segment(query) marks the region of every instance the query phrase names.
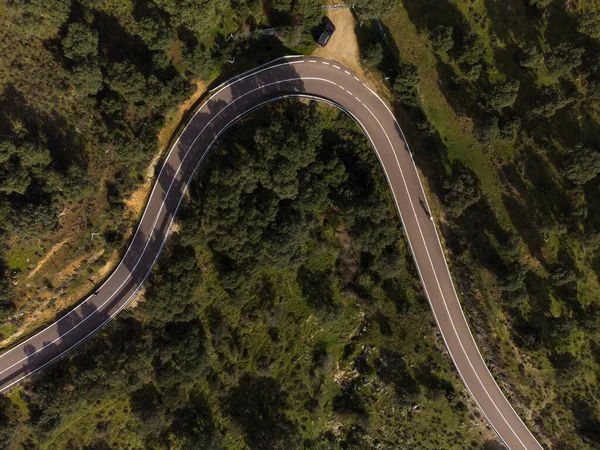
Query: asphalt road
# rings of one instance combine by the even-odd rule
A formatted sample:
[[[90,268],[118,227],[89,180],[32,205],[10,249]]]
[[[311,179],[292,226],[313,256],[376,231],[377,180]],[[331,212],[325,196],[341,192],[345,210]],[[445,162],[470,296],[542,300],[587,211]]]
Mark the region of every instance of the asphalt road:
[[[305,97],[329,102],[351,115],[358,122],[377,153],[389,183],[425,291],[450,355],[465,385],[496,432],[507,447],[514,450],[542,448],[511,406],[490,373],[470,331],[453,284],[434,222],[428,213],[429,207],[418,173],[400,127],[386,104],[349,70],[334,61],[315,58],[301,57],[277,62],[232,80],[217,90],[192,118],[169,153],[154,186],[138,228],[122,261],[98,291],[69,313],[37,334],[0,356],[0,392],[4,391],[72,349],[103,326],[130,301],[147,277],[161,250],[181,200],[194,173],[219,135],[229,126],[246,114],[270,102],[286,98]]]

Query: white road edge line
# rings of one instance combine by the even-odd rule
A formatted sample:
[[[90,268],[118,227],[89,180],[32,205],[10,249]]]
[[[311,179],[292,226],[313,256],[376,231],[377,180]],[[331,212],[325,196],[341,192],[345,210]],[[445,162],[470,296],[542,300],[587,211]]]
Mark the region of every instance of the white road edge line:
[[[292,61],[265,68],[261,70],[252,71],[252,70],[245,72],[246,76],[241,77],[237,76],[232,78],[230,84],[225,86],[225,82],[221,85],[222,87],[203,103],[186,124],[169,151],[154,182],[151,192],[148,198],[148,203],[152,197],[165,166],[164,162],[168,160],[180,141],[188,127],[207,104],[225,88],[256,74],[279,67],[285,66],[291,64],[296,64],[303,63],[303,61]],[[63,320],[72,313],[80,309],[82,306],[92,295],[90,295],[68,313],[30,337],[4,352],[0,356],[1,359],[13,351]],[[146,206],[135,232],[125,253],[118,265],[113,270],[111,274],[102,284],[97,290],[101,290],[106,285],[119,269],[122,265],[124,260],[129,254],[132,245],[140,229],[147,210]],[[275,60],[258,67],[259,68],[278,60],[289,57],[282,57]],[[98,308],[100,308],[112,299],[112,295],[107,301],[101,304]]]
[[[451,316],[442,291],[441,292],[441,287],[439,284],[439,280],[437,279],[437,275],[435,271],[435,267],[434,267],[430,257],[426,242],[422,233],[418,219],[418,216],[416,216],[416,212],[414,209],[414,205],[409,194],[409,198],[411,201],[411,207],[413,210],[421,236],[422,239],[425,245],[425,248],[428,255],[429,260],[433,270],[434,275],[442,296],[443,301],[444,299],[444,304],[453,327],[456,335],[459,337],[453,322],[452,316]],[[179,142],[180,138],[182,137],[185,132],[187,128],[191,123],[195,117],[209,101],[226,87],[229,86],[228,84],[227,86],[225,86],[207,100],[198,110],[194,115],[188,122],[173,145],[170,151],[164,161],[166,162],[169,158],[171,154]],[[404,134],[395,117],[391,111],[388,106],[376,93],[363,83],[364,86],[381,101],[391,115],[395,123],[402,135],[405,144],[413,161],[413,165],[414,164],[414,158],[412,157],[412,153],[404,135]],[[452,287],[456,296],[458,297],[449,269],[441,243],[439,236],[437,232],[437,227],[435,227],[435,222],[431,216],[431,218],[434,226],[435,232],[443,257],[446,268],[447,271],[451,281]],[[5,388],[1,391],[0,392],[2,392],[17,382],[30,375],[36,372],[68,351],[74,348],[84,341],[87,337],[86,338],[76,344],[50,361],[34,371],[26,375]],[[71,313],[68,313],[57,321],[48,327],[47,327],[25,341],[24,341],[20,343],[15,347],[14,347],[1,355],[0,354],[0,358],[1,358],[5,355],[9,354],[11,351],[32,339],[50,327],[61,321],[61,320],[66,317]],[[99,327],[97,329],[101,327],[122,309],[130,300],[137,292],[145,279],[151,271],[151,268],[147,273],[142,282],[138,287],[134,293],[119,309],[115,314],[111,315],[111,317]],[[487,390],[479,378],[479,377],[472,364],[467,354],[462,345],[460,338],[458,340],[464,353],[466,355],[470,365],[481,384],[488,396],[489,398],[489,392],[488,394]],[[106,284],[119,268],[121,266],[122,262],[125,258],[129,252],[131,248],[130,244],[127,251],[122,259],[120,264],[114,270],[111,275],[102,285],[99,289]],[[477,345],[475,342],[469,327],[468,328],[469,334],[474,343],[485,366],[488,371],[493,380],[493,377],[486,364]],[[424,196],[425,201],[429,209],[429,204],[423,188],[421,180],[417,170],[416,165],[414,167],[417,174],[417,179],[418,179],[421,186],[421,189]],[[171,224],[170,224],[166,234],[165,233],[165,238],[161,244],[161,250],[160,249],[157,255],[160,255],[160,253],[164,244],[166,240],[173,221],[175,216],[175,214],[173,214],[173,216],[171,220]],[[406,189],[407,189],[407,193],[409,193],[408,187],[405,180],[395,152],[392,145],[392,149],[396,159],[398,166],[400,169]],[[297,61],[295,62],[289,62],[275,66],[270,67],[263,70],[271,70],[277,67],[283,66],[284,65],[305,62],[303,61]],[[149,198],[150,199],[154,193],[154,189],[157,185],[156,181],[159,179],[166,164],[163,164],[163,166],[156,179],[155,182],[152,192]],[[140,228],[144,216],[146,212],[145,208],[144,213],[144,214],[141,219],[135,234],[131,241],[132,244]],[[519,437],[508,423],[500,411],[499,410],[500,414],[501,415],[509,427],[513,432],[521,444],[523,444]],[[508,400],[500,388],[499,390],[500,392],[504,397],[507,402],[511,407],[513,411],[518,417],[518,415]],[[370,110],[369,111],[375,118],[379,124],[382,128],[391,146],[391,140],[390,142],[389,137],[379,122],[379,121],[373,114]],[[358,118],[354,117],[350,112],[350,114],[361,126],[369,138],[372,143],[372,140],[364,128],[357,119]],[[194,175],[197,168],[204,158],[204,156],[203,156],[196,167],[192,173],[190,177],[190,181]],[[242,80],[243,79],[247,78],[248,77],[239,78],[239,75],[236,80],[232,81],[230,85],[235,84],[237,82]],[[155,225],[159,218],[162,211],[162,205],[160,209],[154,224]],[[140,255],[140,259],[144,252],[147,247],[150,238],[149,238],[144,247],[144,249]],[[178,169],[172,182],[171,181],[171,186],[169,187],[169,191],[176,178],[178,173],[179,173],[179,169]],[[190,146],[184,157],[185,160],[185,158],[193,146],[196,140],[194,140],[194,142]],[[97,308],[99,309],[112,299],[113,296],[109,297],[109,299]],[[464,319],[468,327],[468,323],[464,314],[464,312],[461,307],[460,309]],[[246,73],[252,73],[252,75],[254,75],[260,72],[255,69],[256,70],[249,71]],[[304,95],[307,97],[314,98],[321,101],[327,101],[321,98],[316,97],[312,97],[308,95]],[[70,312],[72,312],[77,310],[85,301],[79,305]],[[183,193],[184,191],[184,194],[188,187],[189,181],[185,185]],[[497,409],[498,409],[497,405],[494,402],[490,396],[490,399],[496,408]],[[338,105],[336,104],[334,105],[341,109],[345,110],[346,109],[340,106],[342,105]],[[369,109],[361,100],[356,97],[367,109]],[[228,124],[219,134],[217,137],[230,125]],[[206,153],[207,155],[208,151],[213,144],[211,142],[211,144],[207,149]],[[81,324],[85,319],[82,320],[82,321],[77,324],[74,328]],[[320,80],[332,83],[329,80],[323,79]],[[155,264],[157,258],[159,257],[157,256],[151,267]],[[329,65],[329,63],[322,61],[323,64]],[[37,351],[40,351],[42,350],[46,347],[44,346]],[[427,290],[425,287],[424,283],[422,283],[426,292],[427,294]],[[528,428],[525,425],[525,427],[529,433],[530,432]],[[471,396],[475,399],[476,403],[477,401],[473,395],[472,393]],[[493,428],[493,426],[491,423],[488,418],[488,421]],[[291,79],[282,81],[281,82],[293,80]],[[377,155],[378,154],[377,149],[373,146],[376,151]],[[168,190],[166,194],[165,195],[165,199],[168,194]],[[181,198],[183,198],[183,194],[179,201],[179,203],[181,202]],[[298,98],[299,97],[303,95],[297,94]],[[435,312],[432,306],[432,312],[433,310],[435,316]],[[406,239],[409,243],[410,246],[410,240]],[[537,441],[534,436],[533,438],[537,443]],[[338,68],[339,70],[339,67],[334,65],[334,67]],[[137,267],[137,263],[136,265],[132,271]],[[449,350],[449,348],[446,342],[446,346]],[[226,109],[224,107],[223,110],[219,112],[219,113]],[[275,100],[271,100],[269,101],[274,101],[278,99],[273,99]],[[95,331],[94,329],[94,332],[90,333],[90,335],[94,333]],[[296,57],[294,54],[293,56],[289,56],[292,57]],[[301,58],[301,55],[296,56]],[[332,102],[327,102],[333,104],[335,103]],[[455,365],[458,370],[458,367],[455,363]],[[355,77],[353,77],[357,80],[359,79]],[[242,96],[238,98],[242,98],[244,96]],[[238,121],[238,118],[234,119]],[[177,211],[179,204],[176,210],[174,211]],[[28,359],[30,356],[32,355],[28,355]],[[250,92],[246,94],[243,95],[246,95],[250,93]],[[386,173],[386,178],[387,176],[387,171]],[[389,177],[388,179],[388,184],[389,182]],[[153,227],[153,232],[154,230],[154,225]],[[437,315],[436,317],[436,322],[437,320]],[[442,336],[443,338],[443,332],[442,334],[441,332]],[[464,376],[463,378],[463,383],[464,381]],[[308,78],[303,78],[306,79],[310,79]],[[270,64],[272,63],[268,63],[266,64]],[[183,164],[183,160],[182,158],[182,162]],[[385,173],[385,169],[384,167],[384,171]],[[151,238],[152,234],[150,234]],[[412,246],[411,244],[411,248],[412,250]],[[139,265],[139,261],[138,259],[138,263]],[[122,285],[118,288],[122,287]],[[439,327],[439,323],[438,321],[438,325]],[[466,387],[466,383],[464,383],[465,385]],[[481,409],[483,413],[483,411],[480,406]],[[13,366],[10,367],[14,367],[14,364]],[[541,445],[540,448],[542,448]],[[258,66],[261,67],[263,66]],[[314,78],[317,79],[319,78]],[[393,189],[392,192],[393,194]],[[395,198],[395,193],[394,196]],[[163,205],[164,207],[164,202]],[[431,304],[431,299],[430,302]],[[459,372],[460,374],[460,369]],[[5,371],[1,372],[2,373]],[[462,373],[461,376],[462,378]]]
[[[407,140],[395,116],[387,104],[378,94],[365,84],[363,84],[385,107],[393,119],[402,136],[404,142],[413,162],[413,165],[422,191],[424,195],[424,199],[429,212],[431,210],[418,170],[414,161],[413,155]],[[464,313],[462,306],[459,301],[460,310],[469,332],[469,334],[489,374],[496,383],[502,396],[503,396],[515,414],[521,421],[520,416],[514,409],[510,401],[506,397],[491,373],[487,364],[471,332],[471,328]],[[458,294],[454,285],[454,281],[451,275],[449,268],[437,229],[435,222],[432,216],[432,221],[436,230],[435,234],[437,238],[441,251],[444,256],[443,260],[449,277],[452,282],[452,288],[457,298],[459,298]],[[543,450],[543,448],[528,428],[523,421],[523,424],[525,428],[534,440],[538,444],[539,448]],[[494,428],[490,420],[486,417],[489,424]],[[471,396],[477,401],[475,397],[471,392]],[[480,406],[479,408],[483,413],[483,410]],[[495,432],[501,437],[497,431]],[[509,447],[505,442],[504,444]],[[463,378],[463,384],[465,384]],[[447,343],[446,346],[448,348]]]
[[[301,78],[293,78],[281,80],[258,87],[241,95],[227,104],[216,114],[209,121],[197,135],[188,148],[178,167],[166,192],[163,199],[167,198],[175,182],[186,159],[196,142],[207,127],[224,111],[239,100],[257,91],[273,85],[293,81],[311,79],[310,77],[303,77]],[[69,334],[90,318],[102,308],[107,303],[113,298],[115,294],[113,294],[95,310],[67,331],[53,340],[46,343],[40,348],[1,371],[0,375],[7,371],[53,344]],[[141,261],[142,257],[148,246],[154,233],[156,224],[160,218],[162,212],[165,206],[164,200],[159,209],[150,233],[136,263],[129,274],[121,284],[115,291],[116,294],[129,280]],[[152,266],[157,262],[158,254],[152,265]],[[73,310],[63,317],[69,315]],[[169,237],[165,235],[165,240]],[[143,215],[140,222],[140,224],[143,219]]]
[[[524,448],[527,449],[519,437],[493,400],[487,389],[474,368],[468,354],[465,350],[451,315],[433,263],[428,249],[427,242],[424,237],[409,189],[406,181],[396,153],[387,133],[377,117],[373,114],[369,108],[365,106],[373,116],[382,129],[391,147],[403,181],[417,225],[431,268],[442,299],[453,329],[462,350],[474,374],[493,405],[507,425]],[[418,269],[418,264],[415,257],[415,262]],[[461,372],[455,364],[459,373]],[[463,377],[463,383],[466,384]],[[424,288],[427,294],[427,289]],[[426,285],[422,283],[424,287]],[[406,234],[407,232],[405,227]]]

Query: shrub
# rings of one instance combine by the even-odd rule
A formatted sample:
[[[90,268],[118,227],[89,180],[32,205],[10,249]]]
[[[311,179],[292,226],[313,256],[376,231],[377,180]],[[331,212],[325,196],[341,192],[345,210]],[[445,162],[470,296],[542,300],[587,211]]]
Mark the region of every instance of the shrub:
[[[488,108],[499,111],[506,107],[512,106],[515,102],[519,91],[520,83],[518,80],[510,80],[493,86],[491,92],[485,95]]]
[[[474,129],[474,135],[477,140],[481,143],[488,144],[496,140],[499,136],[498,117],[490,117],[482,121],[477,124]]]
[[[534,108],[531,111],[536,115],[546,117],[551,117],[560,109],[567,105],[568,101],[560,96],[556,87],[552,85],[541,90],[536,97]]]
[[[72,81],[75,86],[82,95],[95,95],[102,89],[103,77],[101,70],[97,65],[91,64],[81,64],[74,68],[71,78]]]
[[[468,171],[462,171],[451,180],[446,181],[444,185],[445,192],[443,196],[443,200],[446,206],[446,210],[450,216],[457,218],[470,206],[474,204],[480,200],[481,196],[477,186],[477,181]]]
[[[360,15],[365,17],[370,18],[382,17],[388,14],[394,9],[396,5],[396,1],[386,0],[358,0],[355,4],[356,9]]]
[[[571,151],[564,164],[564,172],[567,178],[576,185],[583,185],[597,176],[600,172],[600,154],[598,151],[588,147],[579,147]]]
[[[66,36],[63,38],[62,43],[63,50],[66,57],[75,60],[83,59],[89,56],[94,57],[97,55],[98,39],[98,33],[94,30],[91,29],[86,25],[78,23],[73,23],[68,26],[68,30]]]
[[[521,126],[521,119],[517,117],[507,121],[500,126],[499,130],[500,138],[510,140],[514,140]]]
[[[452,56],[457,63],[464,63],[471,66],[479,63],[485,51],[485,46],[480,36],[471,30],[463,31],[461,37],[453,48]]]
[[[522,67],[529,68],[534,68],[543,59],[543,55],[539,52],[536,46],[534,46],[523,49],[518,57],[519,63]]]
[[[582,57],[585,52],[583,48],[573,48],[569,43],[561,43],[546,56],[546,61],[549,73],[555,77],[560,77],[568,75],[573,69],[581,65],[581,61]]]
[[[361,51],[361,57],[367,65],[372,67],[376,67],[380,65],[383,59],[383,48],[379,42],[371,43],[362,50]]]
[[[433,50],[437,53],[445,53],[449,51],[454,45],[454,41],[452,36],[453,32],[453,28],[451,26],[441,25],[435,28],[431,33],[430,37],[432,44]]]
[[[419,102],[418,97],[418,87],[419,77],[416,66],[409,64],[401,64],[399,70],[398,74],[395,78],[393,88],[397,99],[402,103],[408,106],[418,106]]]

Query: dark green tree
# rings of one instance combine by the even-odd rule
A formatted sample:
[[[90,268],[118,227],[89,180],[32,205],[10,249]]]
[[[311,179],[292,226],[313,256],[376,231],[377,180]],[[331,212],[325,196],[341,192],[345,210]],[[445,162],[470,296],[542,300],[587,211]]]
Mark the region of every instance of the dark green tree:
[[[431,31],[430,37],[434,51],[439,54],[448,52],[454,46],[453,31],[453,27],[446,25],[439,25]]]
[[[98,50],[98,41],[99,43],[98,33],[84,24],[78,23],[71,23],[68,27],[66,36],[62,40],[62,45],[64,53],[66,57],[75,60],[80,60],[89,57],[93,57],[97,56]]]
[[[493,85],[491,90],[485,97],[488,108],[499,111],[504,108],[512,106],[515,102],[519,91],[520,83],[518,80],[510,80]]]
[[[393,88],[397,99],[402,103],[408,106],[418,106],[419,102],[418,93],[418,89],[419,77],[416,66],[410,64],[402,63],[399,68],[398,73],[394,81]]]

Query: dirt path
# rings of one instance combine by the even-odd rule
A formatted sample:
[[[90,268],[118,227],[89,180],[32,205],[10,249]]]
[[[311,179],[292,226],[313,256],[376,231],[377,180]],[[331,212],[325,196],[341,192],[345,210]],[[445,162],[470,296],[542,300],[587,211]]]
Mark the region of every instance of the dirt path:
[[[40,260],[36,266],[29,274],[27,278],[29,279],[33,277],[37,272],[55,253],[66,243],[68,239],[64,239],[64,240],[54,245],[50,251]]]
[[[338,9],[330,9],[327,14],[329,18],[337,28],[325,48],[318,47],[313,53],[316,56],[335,59],[354,71],[364,82],[371,81],[371,77],[365,72],[360,63],[359,56],[359,48],[355,30],[356,22],[349,8],[342,8]]]

